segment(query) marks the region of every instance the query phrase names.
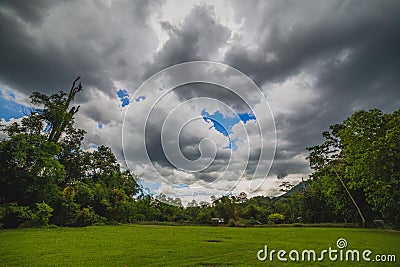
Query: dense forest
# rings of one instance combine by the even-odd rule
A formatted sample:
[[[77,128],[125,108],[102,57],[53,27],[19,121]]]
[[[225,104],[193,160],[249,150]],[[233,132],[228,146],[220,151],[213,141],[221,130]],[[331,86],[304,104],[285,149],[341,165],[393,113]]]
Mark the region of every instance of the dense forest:
[[[77,77],[68,93],[62,91],[49,96],[36,92],[31,95],[31,101],[34,107],[21,121],[0,128],[8,137],[0,142],[0,227],[8,228],[55,225],[62,226],[76,226],[144,222],[169,222],[199,224],[211,224],[220,217],[227,226],[245,226],[265,224],[296,223],[355,223],[366,226],[372,226],[374,220],[380,219],[396,227],[400,227],[400,110],[385,115],[381,110],[358,111],[339,124],[332,125],[329,130],[323,133],[324,143],[308,148],[310,165],[313,171],[311,177],[292,189],[290,185],[282,183],[284,191],[289,191],[282,196],[273,198],[265,196],[249,197],[244,193],[211,198],[209,202],[197,203],[194,199],[184,208],[180,199],[171,199],[164,195],[154,196],[146,194],[133,173],[128,170],[123,170],[109,147],[99,146],[97,150],[91,152],[81,149],[85,131],[74,127],[74,116],[80,109],[72,105],[75,97],[83,88]]]

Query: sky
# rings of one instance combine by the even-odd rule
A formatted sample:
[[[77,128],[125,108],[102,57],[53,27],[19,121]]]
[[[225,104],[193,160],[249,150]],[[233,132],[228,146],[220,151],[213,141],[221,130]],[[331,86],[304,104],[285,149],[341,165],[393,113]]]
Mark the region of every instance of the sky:
[[[69,89],[74,78],[81,75],[84,88],[73,104],[81,106],[74,125],[87,131],[82,149],[95,149],[100,145],[109,145],[123,167],[131,169],[140,179],[142,185],[154,194],[162,193],[182,199],[184,203],[193,200],[209,200],[211,195],[235,194],[244,191],[251,195],[277,196],[282,181],[297,183],[310,174],[306,148],[323,142],[321,133],[334,123],[339,123],[357,110],[377,108],[391,113],[400,108],[400,2],[396,0],[302,1],[122,1],[117,0],[99,1],[52,1],[48,0],[20,1],[2,0],[0,4],[0,117],[3,125],[20,120],[30,108],[29,95],[36,91],[48,94]]]

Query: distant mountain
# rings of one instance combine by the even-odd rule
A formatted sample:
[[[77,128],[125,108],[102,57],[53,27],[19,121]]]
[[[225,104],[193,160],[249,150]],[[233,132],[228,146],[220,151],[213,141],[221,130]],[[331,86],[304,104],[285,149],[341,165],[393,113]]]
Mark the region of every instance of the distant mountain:
[[[287,192],[279,196],[280,197],[288,197],[293,194],[296,194],[308,189],[310,185],[307,183],[303,181],[302,181],[293,187]]]

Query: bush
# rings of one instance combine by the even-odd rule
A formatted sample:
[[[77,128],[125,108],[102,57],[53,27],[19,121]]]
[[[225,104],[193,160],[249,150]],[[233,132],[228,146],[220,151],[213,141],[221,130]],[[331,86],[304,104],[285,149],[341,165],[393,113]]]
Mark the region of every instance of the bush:
[[[54,209],[44,202],[40,203],[36,203],[36,205],[37,211],[33,214],[32,218],[35,225],[38,226],[48,226],[50,218],[52,217],[52,213],[54,210]]]
[[[285,218],[285,216],[281,214],[277,213],[273,213],[273,214],[268,215],[268,224],[279,224],[283,222]]]
[[[77,217],[77,226],[81,226],[98,225],[102,225],[107,223],[107,219],[106,218],[99,215],[94,212],[93,208],[89,206],[82,209],[79,213]]]
[[[16,228],[22,226],[27,223],[32,221],[33,216],[32,212],[28,206],[19,206],[17,203],[14,202],[6,204],[4,207],[3,205],[2,211],[3,215],[2,214],[1,222],[5,228]]]

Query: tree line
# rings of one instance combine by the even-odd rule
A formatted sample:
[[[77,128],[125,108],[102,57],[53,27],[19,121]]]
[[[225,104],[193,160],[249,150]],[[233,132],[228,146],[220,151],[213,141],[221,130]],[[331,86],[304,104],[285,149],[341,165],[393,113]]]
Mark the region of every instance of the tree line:
[[[165,195],[153,196],[145,193],[134,174],[122,168],[109,147],[100,145],[95,151],[84,151],[82,147],[85,131],[74,127],[74,116],[80,109],[72,105],[76,94],[84,90],[77,77],[68,93],[61,91],[49,96],[36,92],[30,96],[34,109],[19,122],[1,126],[8,137],[0,142],[0,226],[8,228],[54,225],[65,226],[81,226],[105,224],[148,222],[169,222],[203,224],[214,224],[213,218],[221,218],[228,226],[241,226],[267,224],[294,223],[350,222],[369,226],[376,219],[382,219],[396,227],[400,227],[400,110],[387,115],[377,109],[357,112],[339,124],[332,125],[323,135],[325,142],[308,148],[310,165],[313,171],[309,179],[302,182],[301,190],[279,197],[258,196],[249,198],[245,193],[212,198],[210,202],[190,202],[184,208],[180,199],[171,199]],[[289,189],[287,184],[283,184],[284,188]]]

